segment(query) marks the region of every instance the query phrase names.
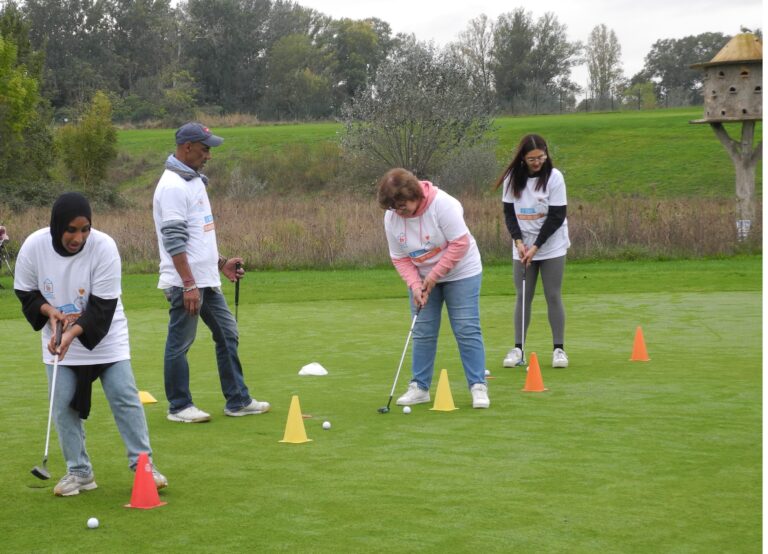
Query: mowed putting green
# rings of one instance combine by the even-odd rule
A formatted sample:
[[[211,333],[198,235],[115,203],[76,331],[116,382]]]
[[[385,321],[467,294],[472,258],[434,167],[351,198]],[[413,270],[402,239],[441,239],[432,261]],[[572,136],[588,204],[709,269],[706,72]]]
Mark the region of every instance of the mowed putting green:
[[[28,472],[42,460],[47,412],[46,387],[39,358],[39,338],[20,316],[7,276],[0,278],[0,347],[3,499],[0,503],[1,551],[111,552],[166,551],[217,552],[248,550],[263,552],[756,552],[761,546],[761,257],[709,261],[572,263],[566,269],[567,350],[572,366],[564,370],[551,369],[551,346],[543,296],[538,289],[527,348],[538,353],[547,393],[524,393],[525,371],[500,368],[503,355],[510,346],[513,296],[509,267],[486,267],[481,309],[488,360],[491,409],[473,410],[446,316],[435,369],[447,368],[456,412],[436,412],[421,404],[406,416],[398,406],[384,416],[376,411],[386,403],[410,322],[403,288],[393,270],[330,272],[251,273],[243,283],[239,311],[242,357],[251,394],[274,404],[270,414],[241,418],[225,418],[210,335],[202,325],[191,353],[193,394],[197,405],[215,416],[209,424],[185,425],[166,421],[162,374],[166,313],[153,276],[125,276],[124,290],[138,388],[151,392],[160,402],[145,406],[156,460],[171,485],[159,495],[167,505],[148,511],[127,509],[133,478],[126,465],[120,440],[99,386],[95,387],[87,442],[100,488],[72,498],[54,498],[50,490],[65,469],[54,432],[48,467],[55,479],[42,483]],[[299,395],[308,444],[281,444],[292,395]],[[650,362],[629,362],[636,326],[642,326]],[[326,377],[299,377],[300,367],[317,361],[330,371]],[[396,394],[405,388],[411,368],[407,358]],[[100,519],[98,530],[85,526],[91,516]]]

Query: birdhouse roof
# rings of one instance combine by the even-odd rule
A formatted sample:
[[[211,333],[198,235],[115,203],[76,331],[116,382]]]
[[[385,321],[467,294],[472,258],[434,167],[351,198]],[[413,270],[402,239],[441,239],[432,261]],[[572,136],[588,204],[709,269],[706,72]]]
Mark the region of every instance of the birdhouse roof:
[[[752,33],[743,33],[735,36],[725,45],[711,61],[693,65],[692,68],[703,68],[718,65],[743,63],[748,62],[762,62],[762,44],[758,38]]]

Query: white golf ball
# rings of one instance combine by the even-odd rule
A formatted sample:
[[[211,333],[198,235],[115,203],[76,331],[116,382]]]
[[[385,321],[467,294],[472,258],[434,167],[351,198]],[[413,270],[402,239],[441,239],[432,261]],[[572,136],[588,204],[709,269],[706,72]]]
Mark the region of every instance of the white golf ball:
[[[491,375],[491,374],[490,370],[486,369],[485,371],[485,375],[486,377]]]
[[[88,528],[93,529],[95,529],[99,527],[99,521],[96,517],[92,517],[87,520],[87,524]]]
[[[409,406],[404,406],[403,409],[403,413],[406,414],[410,414],[411,412],[411,407]]]
[[[331,423],[328,421],[324,421],[322,425],[323,429],[326,430],[330,429],[331,427]]]

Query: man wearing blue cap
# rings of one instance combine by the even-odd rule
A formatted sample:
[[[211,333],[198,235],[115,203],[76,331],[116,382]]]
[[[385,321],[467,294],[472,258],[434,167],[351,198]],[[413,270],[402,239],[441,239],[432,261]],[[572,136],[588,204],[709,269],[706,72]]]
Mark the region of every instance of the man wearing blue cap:
[[[271,404],[252,399],[245,383],[238,353],[239,336],[236,322],[221,291],[220,271],[232,282],[244,276],[240,257],[226,258],[218,253],[214,220],[206,188],[209,180],[200,172],[211,156],[210,148],[221,145],[224,140],[199,123],[190,121],[176,131],[176,151],[166,159],[165,170],[158,183],[153,197],[153,213],[161,260],[159,285],[169,302],[170,319],[164,358],[164,372],[166,395],[169,402],[168,419],[175,422],[194,423],[209,421],[211,416],[194,405],[189,385],[188,351],[194,341],[199,317],[210,328],[215,343],[219,376],[226,401],[224,413],[229,416],[257,415],[269,411]]]

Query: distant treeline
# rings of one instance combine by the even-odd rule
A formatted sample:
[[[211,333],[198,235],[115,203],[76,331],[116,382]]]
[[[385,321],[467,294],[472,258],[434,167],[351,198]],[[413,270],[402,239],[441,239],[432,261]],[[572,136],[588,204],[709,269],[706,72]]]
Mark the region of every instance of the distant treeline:
[[[0,37],[16,47],[16,63],[38,80],[40,95],[49,102],[54,120],[62,123],[75,118],[97,90],[107,92],[112,104],[114,121],[139,123],[151,120],[171,125],[190,118],[199,107],[211,114],[250,113],[262,120],[300,120],[336,117],[355,94],[375,81],[377,70],[393,51],[415,38],[392,33],[390,25],[381,19],[336,19],[296,3],[282,0],[43,0],[0,0]],[[700,74],[689,65],[709,59],[731,38],[717,32],[676,39],[660,39],[652,46],[642,71],[628,79],[622,74],[621,49],[614,32],[599,23],[584,42],[568,40],[566,27],[552,12],[535,19],[531,13],[517,7],[493,20],[479,14],[447,48],[466,65],[475,86],[483,88],[489,101],[506,113],[542,113],[572,111],[576,109],[637,109],[700,103]],[[571,80],[572,67],[586,64],[591,79],[586,91]],[[584,93],[587,97],[577,106],[576,95]]]

